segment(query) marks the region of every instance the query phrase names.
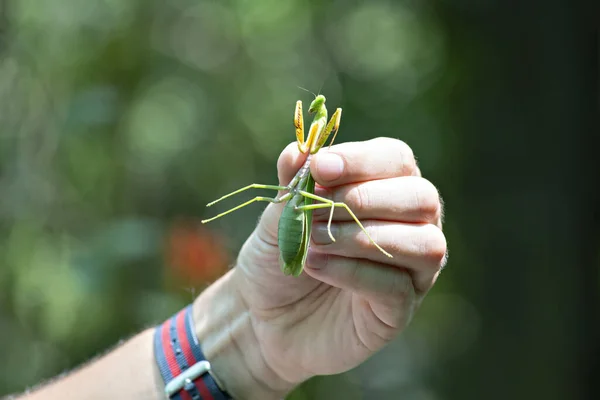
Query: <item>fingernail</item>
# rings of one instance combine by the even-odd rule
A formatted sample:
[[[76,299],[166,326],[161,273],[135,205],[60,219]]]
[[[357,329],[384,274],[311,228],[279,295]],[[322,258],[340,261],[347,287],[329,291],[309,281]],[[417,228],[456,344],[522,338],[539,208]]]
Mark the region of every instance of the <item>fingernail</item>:
[[[325,267],[327,263],[327,255],[314,252],[309,250],[309,255],[308,253],[306,264],[306,268],[314,269],[315,270],[319,270],[325,268]]]
[[[343,172],[344,167],[344,163],[341,157],[336,154],[332,153],[322,153],[317,159],[316,167],[319,175],[322,179],[328,181],[332,181],[336,180],[340,178]]]
[[[330,213],[330,208],[320,208],[312,210],[312,214],[314,219],[313,221],[317,219],[321,220],[325,219],[321,217],[327,216],[327,219]],[[315,191],[314,194],[318,196],[334,200],[333,195],[331,191],[323,187],[315,187]]]
[[[314,243],[318,245],[322,245],[331,244],[332,242],[328,232],[327,225],[328,224],[321,223],[317,224],[313,224],[312,234],[311,236]],[[334,237],[334,239],[337,232],[337,227],[334,225],[331,226],[331,231]]]

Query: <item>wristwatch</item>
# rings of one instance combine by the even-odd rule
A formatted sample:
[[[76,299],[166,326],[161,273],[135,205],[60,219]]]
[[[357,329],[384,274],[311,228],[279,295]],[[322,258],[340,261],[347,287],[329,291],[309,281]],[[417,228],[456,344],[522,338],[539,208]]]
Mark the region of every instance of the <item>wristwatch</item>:
[[[167,399],[180,400],[222,400],[231,399],[230,395],[218,385],[211,372],[210,362],[206,360],[196,336],[193,330],[192,305],[189,305],[162,324],[156,327],[154,335],[154,354],[162,377],[165,383],[165,394]]]

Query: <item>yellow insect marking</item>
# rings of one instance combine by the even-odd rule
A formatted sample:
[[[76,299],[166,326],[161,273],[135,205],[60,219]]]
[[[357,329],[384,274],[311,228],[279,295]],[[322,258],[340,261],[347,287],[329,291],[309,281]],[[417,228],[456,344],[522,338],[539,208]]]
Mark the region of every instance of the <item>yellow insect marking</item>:
[[[322,132],[317,142],[312,143],[311,150],[311,154],[317,153],[324,145],[332,132],[334,134],[333,138],[329,145],[329,149],[334,141],[338,130],[341,118],[341,113],[342,109],[338,108],[332,116],[325,128]]]
[[[304,153],[303,149],[304,145],[304,128],[302,108],[302,101],[298,100],[296,106],[294,116],[294,123],[296,130],[296,135],[298,144],[300,151]]]
[[[322,134],[323,128],[324,123],[320,120],[312,123],[310,129],[308,137],[306,142],[305,151],[311,148],[311,153],[314,153],[313,149],[315,148],[320,138],[319,135]]]
[[[341,108],[337,108],[329,124],[327,125],[329,125],[333,122],[334,124],[331,132],[333,133],[333,137],[331,141],[330,142],[329,147],[330,149],[334,141],[338,131],[341,119],[342,110]]]

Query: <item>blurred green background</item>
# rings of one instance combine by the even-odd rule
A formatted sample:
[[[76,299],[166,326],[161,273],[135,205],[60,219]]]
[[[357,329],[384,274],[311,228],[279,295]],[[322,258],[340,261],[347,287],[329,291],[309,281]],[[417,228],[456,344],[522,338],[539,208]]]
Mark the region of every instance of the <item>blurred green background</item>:
[[[206,203],[221,194],[252,182],[276,182],[276,161],[282,148],[294,139],[292,120],[295,101],[313,99],[297,86],[326,94],[329,108],[344,107],[338,143],[387,136],[402,139],[414,149],[424,175],[439,187],[445,202],[450,261],[410,328],[397,341],[360,367],[343,375],[313,379],[289,396],[295,399],[599,399],[595,379],[600,375],[598,338],[600,234],[597,108],[597,54],[598,35],[590,28],[591,9],[569,1],[432,0],[412,1],[222,0],[0,0],[0,395],[18,391],[74,367],[123,339],[177,311],[228,268],[246,237],[251,233],[263,206],[255,205],[202,228]]]

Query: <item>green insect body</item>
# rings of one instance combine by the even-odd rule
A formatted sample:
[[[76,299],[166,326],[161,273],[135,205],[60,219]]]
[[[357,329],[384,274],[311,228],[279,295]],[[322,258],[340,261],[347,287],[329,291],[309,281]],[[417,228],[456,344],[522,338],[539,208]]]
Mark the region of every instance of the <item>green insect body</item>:
[[[329,136],[333,133],[333,137],[329,145],[331,147],[337,133],[341,117],[341,108],[337,108],[327,124],[328,115],[324,95],[317,95],[309,107],[309,113],[315,114],[305,141],[304,138],[304,123],[302,113],[302,102],[297,100],[294,118],[298,147],[301,153],[307,155],[306,160],[295,176],[287,186],[256,184],[251,184],[221,197],[206,206],[211,206],[229,197],[249,189],[265,189],[287,191],[287,193],[275,198],[258,196],[235,207],[201,222],[206,223],[230,213],[254,202],[261,201],[275,203],[287,202],[280,217],[278,227],[278,244],[280,251],[281,269],[285,275],[299,276],[303,271],[307,258],[312,226],[312,209],[331,208],[327,228],[331,241],[336,242],[331,232],[331,225],[335,207],[345,208],[366,235],[372,244],[388,257],[393,257],[384,250],[373,240],[355,215],[345,203],[332,201],[314,194],[315,182],[310,172],[310,163],[313,155],[317,153],[326,142]]]
[[[279,221],[278,232],[278,244],[280,251],[282,271],[287,275],[299,276],[303,270],[308,252],[303,250],[309,247],[312,223],[312,212],[298,212],[297,207],[303,204],[308,205],[312,204],[313,200],[307,197],[297,194],[286,204]],[[308,175],[306,188],[308,192],[314,192],[314,181],[309,173]]]

